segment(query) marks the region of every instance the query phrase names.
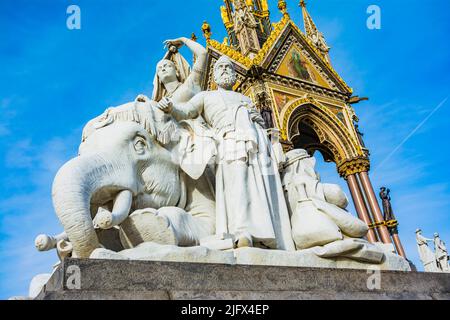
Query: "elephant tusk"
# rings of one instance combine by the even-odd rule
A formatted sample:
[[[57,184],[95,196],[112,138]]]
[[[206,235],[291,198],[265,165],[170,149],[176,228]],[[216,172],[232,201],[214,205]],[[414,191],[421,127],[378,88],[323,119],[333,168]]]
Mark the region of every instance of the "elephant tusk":
[[[93,221],[95,228],[108,229],[121,224],[128,216],[131,208],[133,195],[130,190],[124,190],[119,193],[115,198],[112,212],[100,207]]]
[[[35,245],[38,251],[48,251],[56,248],[57,247],[57,243],[62,240],[68,240],[68,235],[64,232],[54,236],[51,236],[43,234],[37,236],[35,240]]]

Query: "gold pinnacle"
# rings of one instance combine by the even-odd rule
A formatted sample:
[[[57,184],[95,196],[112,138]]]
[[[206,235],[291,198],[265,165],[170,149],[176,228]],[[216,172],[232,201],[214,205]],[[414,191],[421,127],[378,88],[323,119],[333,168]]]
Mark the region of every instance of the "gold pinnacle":
[[[285,1],[283,0],[279,0],[278,3],[278,8],[282,13],[283,15],[287,14],[287,5]]]

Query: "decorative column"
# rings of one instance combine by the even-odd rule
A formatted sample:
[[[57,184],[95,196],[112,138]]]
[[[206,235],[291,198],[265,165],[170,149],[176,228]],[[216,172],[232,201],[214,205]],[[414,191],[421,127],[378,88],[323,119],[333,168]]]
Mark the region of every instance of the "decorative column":
[[[374,216],[375,223],[377,226],[380,237],[383,243],[390,244],[392,243],[389,233],[387,228],[380,208],[371,183],[368,174],[368,170],[366,170],[356,174],[360,177],[362,184],[363,188],[368,200],[370,208]]]
[[[406,259],[406,254],[404,250],[399,237],[398,232],[393,232],[392,234],[392,238],[394,242],[394,244],[398,254]]]
[[[356,180],[355,174],[351,174],[347,176],[347,181],[352,198],[359,218],[363,221],[369,226],[371,226],[372,222],[366,207],[364,201],[361,191]],[[377,242],[377,238],[375,232],[373,228],[369,228],[367,236],[368,241],[372,243]]]
[[[394,243],[397,253],[406,259],[406,255],[400,240],[398,233],[398,226],[399,224],[394,214],[391,202],[390,189],[381,186],[379,195],[381,200],[381,202],[383,209],[383,215],[386,225]]]

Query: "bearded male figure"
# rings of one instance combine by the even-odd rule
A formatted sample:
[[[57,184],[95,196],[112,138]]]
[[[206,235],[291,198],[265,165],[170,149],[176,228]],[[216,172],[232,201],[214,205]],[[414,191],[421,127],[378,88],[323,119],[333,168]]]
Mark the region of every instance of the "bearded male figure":
[[[214,67],[214,79],[218,86],[218,90],[201,92],[193,97],[189,102],[178,104],[167,98],[163,98],[159,103],[159,108],[165,112],[170,113],[179,121],[186,119],[193,119],[201,115],[213,132],[217,148],[215,156],[216,196],[216,234],[229,233],[235,236],[238,248],[256,245],[263,247],[274,248],[286,250],[296,250],[291,235],[291,229],[288,212],[276,163],[273,154],[273,150],[263,126],[264,121],[249,98],[232,90],[236,80],[236,74],[232,63],[226,56],[222,56],[216,63]]]

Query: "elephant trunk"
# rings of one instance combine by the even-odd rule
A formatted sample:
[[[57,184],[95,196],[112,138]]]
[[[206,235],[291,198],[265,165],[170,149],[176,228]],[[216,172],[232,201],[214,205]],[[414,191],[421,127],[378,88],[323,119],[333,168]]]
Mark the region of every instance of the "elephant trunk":
[[[132,190],[137,188],[133,185],[133,179],[126,179],[121,181],[121,177],[132,177],[132,169],[127,166],[122,164],[127,163],[116,158],[112,161],[104,159],[114,159],[107,155],[96,154],[80,156],[69,161],[59,170],[53,182],[52,195],[55,211],[69,239],[73,246],[74,256],[81,258],[88,258],[93,250],[100,247],[99,241],[94,226],[91,215],[91,204],[93,197],[97,194],[106,194],[120,191],[125,189]]]

